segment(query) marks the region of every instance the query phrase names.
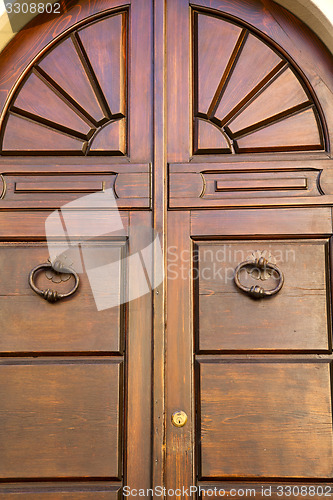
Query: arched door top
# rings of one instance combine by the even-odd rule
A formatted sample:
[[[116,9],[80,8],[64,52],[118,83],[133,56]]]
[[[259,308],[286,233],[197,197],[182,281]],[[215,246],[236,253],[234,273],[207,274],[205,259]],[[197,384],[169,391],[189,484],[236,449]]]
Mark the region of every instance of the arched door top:
[[[193,34],[194,100],[194,154],[290,151],[306,151],[325,150],[327,142],[325,119],[309,83],[292,62],[283,55],[277,47],[232,18],[218,17],[210,12],[195,10],[193,14]]]
[[[74,29],[40,56],[28,70],[24,71],[16,85],[17,89],[11,97],[3,117],[2,154],[91,155],[124,155],[126,151],[127,136],[126,131],[127,103],[126,86],[127,64],[127,28],[127,9],[86,23],[79,29]]]

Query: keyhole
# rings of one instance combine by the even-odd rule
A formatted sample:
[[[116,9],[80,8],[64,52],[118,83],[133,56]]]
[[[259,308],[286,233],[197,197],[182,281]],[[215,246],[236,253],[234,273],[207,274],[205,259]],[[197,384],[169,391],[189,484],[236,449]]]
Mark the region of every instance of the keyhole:
[[[179,410],[175,412],[174,412],[171,417],[172,424],[177,427],[182,427],[186,424],[187,420],[187,416],[185,412],[180,410]]]

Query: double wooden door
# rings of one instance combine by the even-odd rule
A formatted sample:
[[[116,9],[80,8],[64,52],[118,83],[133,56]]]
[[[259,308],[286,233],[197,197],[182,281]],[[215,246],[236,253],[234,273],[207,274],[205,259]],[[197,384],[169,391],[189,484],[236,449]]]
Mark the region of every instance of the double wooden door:
[[[333,183],[330,138],[332,131],[332,59],[318,39],[290,13],[267,0],[174,0],[149,2],[145,0],[63,1],[61,14],[40,15],[16,36],[0,56],[1,120],[0,365],[0,498],[55,499],[115,499],[123,496],[214,497],[264,496],[278,497],[311,498],[331,495],[333,468],[331,290],[331,253]],[[66,256],[63,273],[50,265],[50,253]],[[78,291],[53,303],[56,294],[70,293],[79,278]]]

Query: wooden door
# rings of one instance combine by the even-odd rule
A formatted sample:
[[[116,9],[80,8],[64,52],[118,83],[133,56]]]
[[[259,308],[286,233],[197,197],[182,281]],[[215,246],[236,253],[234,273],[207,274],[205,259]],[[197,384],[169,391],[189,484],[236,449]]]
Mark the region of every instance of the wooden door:
[[[152,9],[148,1],[101,1],[64,2],[61,14],[40,15],[15,37],[0,57],[2,126],[1,143],[1,240],[0,245],[1,279],[0,454],[0,498],[52,499],[120,499],[123,485],[148,488],[151,483],[151,294],[136,292],[141,251],[152,242],[142,229],[151,227],[150,166],[152,159],[151,57],[152,47],[150,24]],[[50,238],[57,245],[80,252],[83,265],[78,291],[71,297],[51,304],[30,289],[28,277],[32,269],[48,262]],[[60,274],[45,266],[34,277],[38,289],[67,293],[74,287],[74,278],[70,273]],[[99,273],[100,297],[110,292],[114,302],[107,307],[99,305],[92,280],[95,271]],[[110,190],[116,198],[119,213],[106,206],[102,200]],[[149,276],[151,263],[147,262],[145,272]],[[86,264],[92,257],[94,271]],[[135,300],[125,301],[125,295]]]
[[[317,39],[290,14],[271,2],[259,1],[198,0],[193,2],[179,0],[167,14],[168,130],[168,170],[169,174],[166,390],[166,483],[170,497],[265,497],[318,498],[332,495],[333,459],[332,407],[331,267],[332,205],[330,134],[332,130],[332,59]],[[187,414],[187,422],[180,428],[171,415],[180,410]]]
[[[333,453],[332,427],[331,251],[333,187],[331,170],[332,98],[332,58],[314,35],[293,16],[269,0],[154,0],[63,1],[61,14],[39,16],[13,39],[0,56],[1,156],[0,187],[1,337],[0,364],[0,497],[36,499],[115,499],[123,496],[122,486],[129,485],[133,496],[159,496],[160,487],[165,487],[165,496],[181,498],[214,496],[244,497],[247,488],[261,497],[263,484],[268,497],[312,498],[331,495]],[[29,287],[29,273],[40,264],[47,264],[50,239],[60,248],[68,246],[83,265],[91,254],[103,285],[98,298],[111,294],[117,305],[98,309],[89,265],[79,274],[80,286],[72,297],[49,304]],[[74,285],[74,277],[45,268],[37,276],[36,287],[67,293]],[[148,227],[159,235],[165,260],[146,263],[142,251],[152,243]],[[119,214],[96,202],[78,205],[75,199],[112,191]],[[153,281],[164,264],[168,279],[151,290]],[[142,278],[148,286],[144,294],[137,290]],[[107,263],[113,264],[113,275],[103,270]],[[267,291],[276,289],[274,296],[262,297]],[[239,288],[233,281],[239,268]]]

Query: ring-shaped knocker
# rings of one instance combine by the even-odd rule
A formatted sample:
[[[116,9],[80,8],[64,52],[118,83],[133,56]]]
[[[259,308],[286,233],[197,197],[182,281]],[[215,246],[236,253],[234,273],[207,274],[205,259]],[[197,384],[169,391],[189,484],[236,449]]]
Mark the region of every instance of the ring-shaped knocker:
[[[237,287],[241,290],[254,298],[259,299],[266,297],[272,296],[278,293],[281,289],[284,283],[284,277],[282,271],[274,264],[267,261],[264,257],[260,257],[259,259],[243,262],[236,267],[234,276],[234,280]],[[267,290],[262,287],[258,285],[254,285],[250,287],[245,286],[241,284],[239,274],[242,269],[249,266],[260,269],[270,269],[276,272],[278,276],[278,282],[275,288],[270,290]]]
[[[67,298],[73,295],[77,291],[79,284],[79,276],[74,270],[70,268],[64,267],[59,264],[44,263],[37,266],[30,272],[29,277],[29,284],[33,291],[40,296],[50,303],[54,303],[62,299]],[[42,290],[38,288],[35,284],[34,279],[37,272],[43,269],[51,269],[57,272],[72,274],[75,278],[75,282],[73,288],[69,292],[65,293],[59,293],[58,291],[50,289]]]

